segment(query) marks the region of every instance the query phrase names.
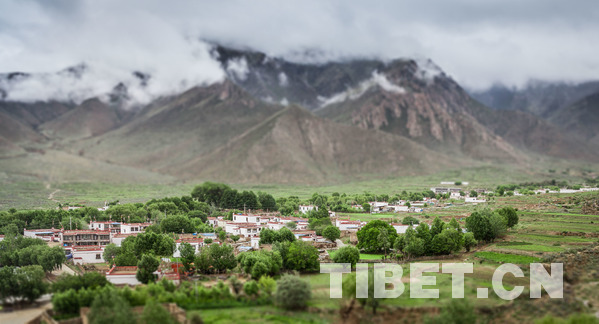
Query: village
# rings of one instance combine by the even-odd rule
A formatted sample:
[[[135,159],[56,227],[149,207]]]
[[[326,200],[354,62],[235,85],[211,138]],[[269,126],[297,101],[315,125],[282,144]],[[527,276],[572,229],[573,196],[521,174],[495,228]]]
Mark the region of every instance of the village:
[[[196,252],[211,244],[230,243],[234,248],[235,254],[251,251],[257,251],[265,247],[270,249],[270,245],[260,245],[260,233],[266,229],[277,231],[286,228],[290,230],[297,240],[310,243],[319,250],[319,261],[331,260],[328,251],[346,245],[338,239],[333,241],[317,234],[315,230],[309,228],[310,219],[305,216],[319,208],[315,205],[299,205],[294,216],[284,216],[277,212],[268,212],[259,210],[233,214],[229,221],[225,216],[207,217],[207,224],[215,231],[206,233],[174,233],[176,247],[171,259],[166,257],[161,260],[167,264],[166,271],[162,270],[154,272],[158,279],[166,278],[179,283],[182,273],[180,264],[171,261],[181,257],[180,248],[182,243],[189,243]],[[113,221],[90,221],[88,229],[24,229],[23,233],[24,237],[39,238],[51,244],[62,246],[69,261],[76,265],[101,265],[111,261],[103,259],[105,248],[110,244],[120,247],[125,239],[145,232],[146,228],[152,226],[153,222],[132,223]],[[403,215],[417,214],[437,209],[450,208],[460,204],[485,204],[495,192],[483,189],[473,189],[465,193],[463,188],[453,187],[434,187],[429,190],[442,199],[424,197],[419,201],[400,200],[394,201],[371,201],[363,205],[354,204],[350,207],[357,211],[372,214],[398,215],[390,217],[396,222],[389,222],[398,234],[404,234],[412,225],[399,222]],[[355,234],[369,222],[362,220],[352,220],[347,216],[340,216],[328,209],[328,214],[332,225],[339,229],[340,237],[347,238],[347,243],[356,244],[358,240]],[[141,283],[136,279],[137,266],[118,266],[114,265],[105,272],[107,280],[114,284],[137,285]],[[595,191],[599,188],[582,187],[574,189],[543,188],[532,191],[522,190],[527,194],[571,193]],[[60,206],[64,210],[70,211],[83,208],[83,206]],[[223,241],[216,235],[221,230],[227,234]],[[508,195],[520,196],[524,194],[516,190]],[[105,205],[97,210],[106,212],[110,207]],[[1,241],[5,236],[0,236]]]

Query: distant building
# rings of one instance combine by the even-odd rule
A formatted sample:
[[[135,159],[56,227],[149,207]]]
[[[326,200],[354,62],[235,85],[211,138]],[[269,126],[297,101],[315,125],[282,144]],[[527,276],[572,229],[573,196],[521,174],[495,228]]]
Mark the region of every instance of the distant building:
[[[53,229],[36,229],[30,230],[24,229],[24,233],[23,236],[26,237],[43,239],[45,241],[50,242],[54,242],[59,241],[61,240],[60,236],[61,230],[52,228]]]
[[[318,206],[310,205],[299,205],[299,212],[304,214],[309,212],[313,210],[318,210]]]
[[[76,246],[72,248],[73,263],[78,264],[101,263],[104,263],[105,261],[103,258],[104,246]]]
[[[121,223],[119,222],[105,221],[102,222],[98,221],[94,221],[90,222],[89,228],[93,230],[109,230],[112,234],[116,234],[120,233],[121,229]]]
[[[466,197],[465,200],[466,203],[485,203],[486,201],[485,199],[476,197]]]
[[[131,266],[121,267],[113,266],[106,274],[106,279],[110,282],[115,285],[125,284],[130,285],[138,285],[142,283],[136,279],[137,267],[135,266]],[[155,274],[159,274],[156,271]]]
[[[139,233],[144,232],[146,228],[152,225],[152,223],[124,223],[120,226],[121,230],[120,234],[135,234]]]
[[[405,225],[397,223],[392,223],[391,225],[394,227],[398,235],[399,234],[405,234],[407,230],[410,226],[411,225]]]
[[[60,240],[64,246],[104,246],[110,243],[110,231],[80,230],[69,230],[61,232]]]

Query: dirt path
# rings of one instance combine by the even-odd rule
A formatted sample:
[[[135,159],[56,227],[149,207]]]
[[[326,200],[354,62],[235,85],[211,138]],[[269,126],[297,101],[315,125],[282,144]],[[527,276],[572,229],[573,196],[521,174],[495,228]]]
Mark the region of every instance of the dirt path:
[[[54,199],[54,195],[62,190],[58,189],[57,189],[55,190],[49,194],[47,199],[58,203],[59,201]],[[50,183],[46,183],[46,189],[51,189],[51,185]]]

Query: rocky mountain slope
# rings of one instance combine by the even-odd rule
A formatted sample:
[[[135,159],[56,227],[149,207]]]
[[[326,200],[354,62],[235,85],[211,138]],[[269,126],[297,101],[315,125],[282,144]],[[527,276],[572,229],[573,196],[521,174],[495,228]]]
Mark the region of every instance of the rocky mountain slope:
[[[298,63],[270,57],[255,51],[243,51],[216,46],[213,52],[227,74],[225,81],[207,86],[196,86],[182,93],[159,98],[147,105],[132,109],[128,102],[127,87],[118,83],[103,97],[84,100],[81,104],[52,102],[27,103],[0,101],[0,171],[21,173],[43,178],[47,173],[43,166],[51,166],[52,177],[62,177],[63,173],[88,175],[95,181],[98,175],[119,174],[119,181],[126,181],[128,172],[136,182],[141,177],[187,180],[206,179],[232,182],[321,184],[377,177],[430,174],[438,171],[494,163],[527,168],[539,156],[597,162],[599,158],[594,145],[580,141],[572,129],[591,111],[596,100],[592,98],[574,108],[572,126],[561,129],[528,112],[490,109],[474,99],[431,61],[399,60],[353,60],[315,64]],[[586,138],[596,138],[596,134],[588,133]]]

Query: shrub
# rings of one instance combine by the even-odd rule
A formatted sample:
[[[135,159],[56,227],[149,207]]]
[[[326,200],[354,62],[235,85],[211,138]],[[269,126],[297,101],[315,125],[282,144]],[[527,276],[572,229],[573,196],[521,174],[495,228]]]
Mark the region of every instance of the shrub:
[[[295,310],[306,309],[307,303],[311,296],[311,292],[309,284],[296,276],[286,275],[277,281],[277,288],[275,294],[275,301],[278,306],[288,310]]]
[[[163,306],[159,304],[154,300],[150,299],[145,306],[142,314],[138,323],[143,324],[154,324],[152,323],[159,324],[173,324],[177,323],[171,315]]]
[[[134,316],[131,311],[130,306],[127,301],[123,298],[113,289],[103,289],[96,297],[92,303],[88,317],[90,324],[129,324]]]
[[[258,294],[259,290],[259,288],[257,282],[254,280],[250,280],[245,283],[243,287],[244,293],[248,296],[254,296]]]
[[[336,263],[349,263],[354,267],[359,260],[360,259],[360,255],[359,251],[356,247],[350,246],[346,246],[337,250],[334,254],[332,258],[332,260]]]
[[[341,235],[340,229],[335,226],[331,225],[329,226],[327,226],[323,231],[323,236],[333,242],[338,239],[340,238],[340,233]]]

